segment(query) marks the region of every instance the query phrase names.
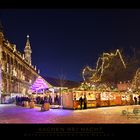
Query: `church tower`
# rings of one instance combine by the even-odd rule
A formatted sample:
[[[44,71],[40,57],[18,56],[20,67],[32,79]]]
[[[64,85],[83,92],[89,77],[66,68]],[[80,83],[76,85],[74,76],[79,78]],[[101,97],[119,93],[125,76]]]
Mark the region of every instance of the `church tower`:
[[[30,65],[31,63],[31,54],[32,52],[29,39],[29,35],[27,35],[27,39],[26,44],[24,51],[25,55],[25,61],[27,61]]]

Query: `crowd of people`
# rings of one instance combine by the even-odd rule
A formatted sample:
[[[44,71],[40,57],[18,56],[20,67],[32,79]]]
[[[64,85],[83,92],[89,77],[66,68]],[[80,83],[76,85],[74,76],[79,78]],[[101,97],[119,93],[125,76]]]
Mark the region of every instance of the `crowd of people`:
[[[21,96],[16,96],[15,100],[16,98],[16,105],[24,106],[24,101],[30,102],[31,100],[29,97],[25,96],[19,97]]]
[[[61,105],[61,97],[57,95],[54,97],[54,102],[52,101],[52,97],[49,95],[45,95],[47,96],[41,96],[31,97],[25,96],[19,97],[21,96],[16,96],[16,104],[19,105],[24,106],[24,103],[25,101],[30,102],[32,101],[36,104],[40,104],[49,103],[50,105],[54,104],[55,105]]]

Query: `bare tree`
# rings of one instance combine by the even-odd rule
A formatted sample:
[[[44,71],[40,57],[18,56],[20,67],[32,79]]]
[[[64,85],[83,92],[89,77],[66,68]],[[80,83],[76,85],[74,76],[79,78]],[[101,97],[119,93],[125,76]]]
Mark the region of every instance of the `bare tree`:
[[[63,72],[62,70],[61,73],[57,76],[59,77],[58,81],[60,86],[60,90],[61,102],[61,108],[62,106],[62,90],[66,83],[66,77],[64,73]]]
[[[64,87],[64,86],[66,82],[66,78],[64,74],[62,73],[60,74],[59,75],[59,83],[61,88]]]

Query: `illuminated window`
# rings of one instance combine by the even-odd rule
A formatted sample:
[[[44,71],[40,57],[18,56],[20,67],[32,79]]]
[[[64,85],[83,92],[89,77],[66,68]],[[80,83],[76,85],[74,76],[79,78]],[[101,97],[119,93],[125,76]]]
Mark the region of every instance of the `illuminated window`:
[[[17,76],[17,73],[14,67],[13,72],[13,76]]]
[[[7,63],[7,73],[9,73],[9,63]]]

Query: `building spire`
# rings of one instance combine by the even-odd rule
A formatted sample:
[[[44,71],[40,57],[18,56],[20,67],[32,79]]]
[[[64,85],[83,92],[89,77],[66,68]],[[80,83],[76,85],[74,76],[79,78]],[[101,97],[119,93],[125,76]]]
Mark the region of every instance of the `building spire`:
[[[25,59],[30,65],[31,63],[31,54],[32,52],[29,39],[29,35],[27,35],[27,39],[24,51],[25,55]]]
[[[25,49],[31,49],[29,38],[29,35],[27,35],[27,39]]]

